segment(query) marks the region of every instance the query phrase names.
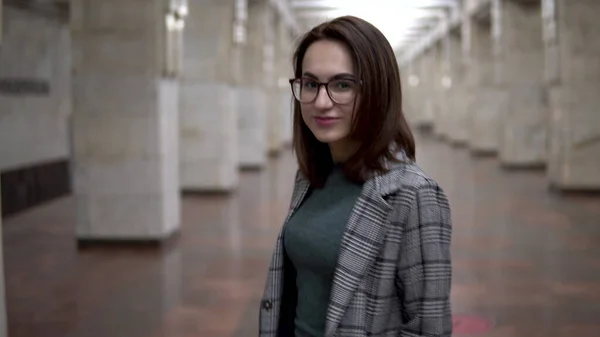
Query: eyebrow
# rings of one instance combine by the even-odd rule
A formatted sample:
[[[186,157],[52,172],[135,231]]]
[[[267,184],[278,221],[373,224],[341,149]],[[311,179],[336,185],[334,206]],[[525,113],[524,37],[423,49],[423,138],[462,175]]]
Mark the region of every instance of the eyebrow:
[[[340,73],[330,77],[328,80],[343,78],[355,78],[355,75],[350,73]],[[319,79],[319,77],[312,73],[307,71],[308,72],[304,72],[303,75],[304,76],[310,77],[317,80]]]

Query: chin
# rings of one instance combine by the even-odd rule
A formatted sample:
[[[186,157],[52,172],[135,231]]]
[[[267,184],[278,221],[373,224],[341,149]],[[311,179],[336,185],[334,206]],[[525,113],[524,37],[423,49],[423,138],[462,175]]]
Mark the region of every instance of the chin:
[[[345,138],[343,135],[337,133],[321,132],[313,132],[313,134],[317,140],[323,143],[329,144],[337,142]]]

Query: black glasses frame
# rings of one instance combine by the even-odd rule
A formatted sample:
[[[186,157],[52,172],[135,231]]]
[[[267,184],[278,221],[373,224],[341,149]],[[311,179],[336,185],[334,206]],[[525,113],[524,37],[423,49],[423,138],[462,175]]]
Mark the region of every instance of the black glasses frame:
[[[358,81],[354,79],[350,78],[334,78],[329,81],[325,82],[321,82],[313,78],[300,77],[298,78],[293,78],[289,79],[290,86],[292,91],[292,94],[297,101],[304,104],[309,104],[315,102],[317,98],[321,88],[321,86],[324,86],[327,94],[331,101],[337,104],[344,105],[352,103],[353,99],[349,102],[345,103],[340,103],[335,100],[330,94],[328,85],[332,82],[342,80],[342,79],[352,81],[358,86],[361,85],[362,81]],[[317,93],[314,98],[314,99],[308,102],[303,102],[298,98],[294,92],[294,82],[304,79],[312,81],[318,85]]]

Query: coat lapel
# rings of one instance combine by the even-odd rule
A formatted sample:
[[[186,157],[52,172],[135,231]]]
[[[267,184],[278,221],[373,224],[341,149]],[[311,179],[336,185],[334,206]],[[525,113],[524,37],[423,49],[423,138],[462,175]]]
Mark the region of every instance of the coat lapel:
[[[386,180],[380,176],[376,176],[364,183],[363,189],[351,213],[347,227],[342,240],[333,282],[329,306],[327,311],[325,329],[325,336],[334,336],[335,332],[339,325],[356,289],[379,253],[383,243],[386,230],[387,218],[390,212],[390,206],[383,198],[382,190],[390,188],[385,186]]]
[[[280,303],[282,294],[283,293],[284,263],[283,235],[285,226],[294,212],[295,212],[305,197],[308,191],[310,186],[309,182],[298,173],[296,177],[295,185],[289,211],[282,227],[279,232],[269,270],[268,287],[266,291],[270,299],[277,303]]]
[[[300,205],[304,199],[309,189],[310,185],[309,181],[302,177],[301,173],[298,173],[296,179],[296,184],[290,205],[290,209],[284,223],[285,225],[295,211]]]

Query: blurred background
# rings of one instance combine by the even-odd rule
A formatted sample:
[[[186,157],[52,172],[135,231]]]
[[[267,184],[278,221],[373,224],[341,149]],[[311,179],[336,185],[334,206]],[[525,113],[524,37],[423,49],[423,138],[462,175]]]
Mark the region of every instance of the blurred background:
[[[454,281],[452,290],[455,336],[514,337],[600,337],[600,38],[600,0],[0,0],[0,163],[2,212],[0,258],[0,337],[186,337],[257,336],[259,303],[275,239],[288,209],[296,166],[291,149],[291,55],[299,37],[317,23],[345,14],[360,16],[380,28],[395,49],[403,81],[404,110],[417,136],[417,162],[445,189],[452,207],[454,228],[453,247]]]

